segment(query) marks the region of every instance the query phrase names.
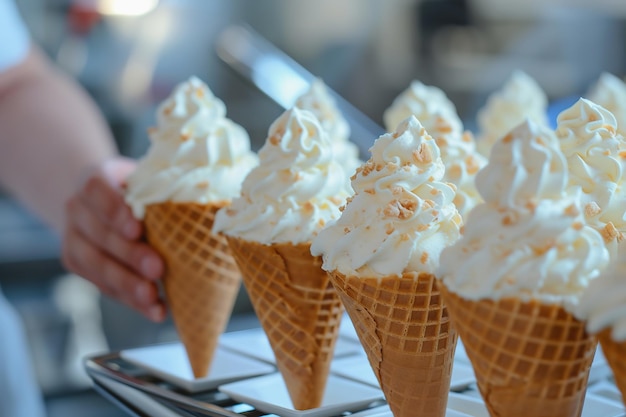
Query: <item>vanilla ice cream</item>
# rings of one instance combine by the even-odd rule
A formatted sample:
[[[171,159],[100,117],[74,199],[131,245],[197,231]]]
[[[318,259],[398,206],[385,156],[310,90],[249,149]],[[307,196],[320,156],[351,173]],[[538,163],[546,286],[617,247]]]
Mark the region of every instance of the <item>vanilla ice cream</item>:
[[[240,197],[233,200],[230,207],[221,209],[217,214],[213,230],[242,239],[266,244],[279,243],[291,243],[296,244],[308,242],[329,222],[339,217],[339,208],[351,194],[349,178],[345,174],[339,161],[334,158],[330,138],[313,113],[294,107],[285,112],[271,124],[266,142],[259,152],[259,165],[249,173],[243,183]]]
[[[612,336],[615,341],[626,341],[626,245],[619,245],[618,256],[613,258],[609,266],[598,279],[594,280],[582,297],[577,313],[581,320],[587,320],[587,329],[591,334],[595,334],[607,328],[611,328]]]
[[[558,303],[565,307],[575,305],[583,291],[607,264],[609,256],[600,234],[590,226],[586,225],[578,194],[566,192],[568,177],[566,160],[559,148],[558,140],[550,129],[526,120],[494,145],[488,165],[476,175],[477,187],[485,202],[475,207],[467,220],[462,238],[452,246],[444,249],[441,255],[439,275],[448,289],[466,299],[474,300],[513,297],[526,301],[533,299],[548,303]]]
[[[456,190],[454,203],[464,220],[474,206],[483,201],[476,188],[475,181],[475,176],[487,163],[486,159],[476,151],[474,138],[471,132],[467,131],[461,134],[453,129],[448,119],[436,114],[426,131],[434,138],[440,150],[440,155],[445,167],[443,180],[455,184]]]
[[[243,179],[258,162],[256,155],[251,151],[249,137],[244,128],[226,118],[226,108],[223,102],[214,96],[206,84],[196,77],[192,77],[176,87],[172,93],[158,108],[156,127],[149,130],[151,144],[146,156],[140,160],[136,170],[128,179],[126,199],[136,217],[142,220],[147,205],[169,201],[173,202],[224,203],[238,195]]]
[[[481,199],[475,187],[474,178],[476,174],[486,163],[486,159],[481,155],[477,153],[473,135],[469,131],[463,132],[463,124],[458,116],[454,105],[440,88],[432,86],[427,86],[418,81],[413,81],[408,89],[401,93],[384,113],[385,126],[388,131],[394,131],[398,123],[410,116],[414,115],[435,140],[440,150],[440,154],[445,167],[445,172],[443,180],[454,184],[457,188],[454,202],[460,214],[465,218],[469,212]]]
[[[593,102],[607,109],[615,116],[617,124],[617,132],[623,136],[626,134],[626,83],[615,75],[605,72],[599,78],[587,94],[587,98]]]
[[[359,149],[355,144],[349,141],[350,131],[350,127],[338,108],[334,99],[330,94],[326,86],[322,80],[318,78],[313,81],[309,89],[296,100],[295,106],[301,109],[311,111],[318,119],[322,126],[327,132],[331,141],[332,148],[336,158],[341,160],[347,175],[351,176],[357,168],[362,162],[359,158]]]
[[[453,132],[462,133],[463,129],[462,123],[457,113],[455,105],[449,100],[444,91],[434,86],[428,86],[414,79],[409,87],[400,93],[393,101],[390,107],[386,109],[383,115],[383,119],[387,132],[394,132],[400,123],[412,115],[416,117],[429,133],[430,122],[437,113],[447,120]]]
[[[587,222],[601,232],[612,251],[616,250],[615,246],[623,237],[623,233],[626,229],[626,191],[624,182],[626,174],[626,144],[622,136],[616,133],[617,124],[613,114],[601,106],[581,97],[574,105],[558,114],[556,134],[559,139],[560,147],[567,160],[569,168],[569,189],[582,188],[582,200]]]
[[[492,146],[502,137],[525,120],[529,119],[538,125],[548,125],[547,114],[548,99],[545,93],[536,81],[524,72],[519,70],[514,72],[501,89],[491,94],[488,98],[485,106],[478,111],[477,120],[478,129],[477,142],[478,151],[483,155],[488,157]]]
[[[400,276],[405,272],[422,272],[433,273],[437,266],[441,250],[459,238],[461,219],[453,203],[455,193],[454,187],[441,181],[444,173],[444,166],[436,143],[416,118],[412,116],[399,125],[394,133],[385,134],[377,139],[371,149],[371,158],[359,169],[351,181],[356,194],[348,201],[339,219],[320,232],[310,248],[313,255],[323,255],[323,269],[349,275],[373,277]]]

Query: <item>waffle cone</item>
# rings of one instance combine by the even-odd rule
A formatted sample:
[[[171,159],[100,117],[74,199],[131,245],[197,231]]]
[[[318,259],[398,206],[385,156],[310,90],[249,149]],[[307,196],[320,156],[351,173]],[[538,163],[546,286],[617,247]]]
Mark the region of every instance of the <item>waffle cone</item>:
[[[330,282],[328,275],[321,268],[321,258],[310,255],[310,244],[280,244],[266,245],[228,236],[229,245],[242,273],[244,284],[249,294],[251,302],[266,334],[275,355],[278,368],[282,375],[295,408],[301,410],[319,407],[322,401],[343,311],[341,303]]]
[[[215,213],[221,207],[217,205],[203,205],[192,203],[161,203],[148,206],[144,220],[148,242],[164,257],[166,265],[164,280],[164,287],[169,307],[180,338],[186,350],[191,367],[196,378],[205,377],[208,373],[219,338],[228,323],[241,282],[241,278],[235,262],[230,254],[226,240],[222,237],[211,232]]]
[[[619,342],[614,340],[611,335],[611,328],[604,330],[598,334],[598,338],[607,361],[613,372],[615,382],[621,393],[622,397],[622,401],[626,403],[626,341]]]
[[[586,391],[588,377],[597,344],[597,340],[586,332],[585,323],[577,319],[562,307],[534,301],[524,302],[515,298],[507,298],[496,301],[486,299],[477,301],[467,300],[450,291],[441,283],[441,290],[452,321],[462,340],[477,377],[477,383],[491,416],[575,417],[581,415]]]
[[[412,273],[382,278],[363,278],[348,276],[333,270],[330,274],[334,286],[344,304],[392,411],[395,417],[441,417],[445,416],[457,336],[450,323],[447,311],[443,304],[433,275]]]

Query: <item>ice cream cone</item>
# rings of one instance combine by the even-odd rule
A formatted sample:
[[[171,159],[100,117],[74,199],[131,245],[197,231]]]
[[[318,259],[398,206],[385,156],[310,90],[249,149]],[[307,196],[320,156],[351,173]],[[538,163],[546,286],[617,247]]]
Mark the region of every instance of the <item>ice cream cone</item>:
[[[167,300],[180,338],[185,347],[195,378],[207,376],[219,337],[228,323],[241,282],[241,276],[224,237],[211,232],[215,213],[222,206],[191,203],[173,203],[168,202],[150,205],[146,208],[145,223],[147,238],[149,242],[164,258],[166,265],[164,284]]]
[[[614,380],[622,395],[622,400],[626,405],[626,341],[619,342],[614,340],[611,335],[611,329],[607,328],[598,334],[598,338],[600,342],[603,352],[613,372]]]
[[[575,417],[581,416],[589,372],[597,344],[596,338],[586,332],[584,323],[560,306],[531,301],[525,302],[515,298],[503,298],[497,301],[486,299],[475,301],[466,299],[449,290],[441,283],[442,295],[453,323],[463,342],[476,374],[478,386],[491,416]]]
[[[229,245],[242,273],[244,284],[249,294],[253,306],[275,354],[277,365],[283,377],[295,409],[301,410],[319,407],[322,401],[343,310],[341,303],[331,284],[327,273],[321,269],[321,258],[310,255],[310,244],[278,244],[266,245],[234,237],[227,236]]]
[[[448,315],[435,284],[435,277],[430,274],[405,273],[402,277],[392,276],[380,279],[348,276],[333,270],[330,274],[334,286],[344,304],[392,411],[395,417],[441,417],[445,415],[457,335],[450,324]]]

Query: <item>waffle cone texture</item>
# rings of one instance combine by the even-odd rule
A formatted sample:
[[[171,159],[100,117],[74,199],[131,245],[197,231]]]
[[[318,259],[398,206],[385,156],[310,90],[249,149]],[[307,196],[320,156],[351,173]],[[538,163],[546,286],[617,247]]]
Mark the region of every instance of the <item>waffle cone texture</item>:
[[[363,278],[348,276],[333,270],[330,274],[334,286],[344,304],[392,411],[395,417],[441,417],[445,416],[457,336],[451,324],[433,275],[412,273],[382,278]]]
[[[615,341],[611,335],[611,328],[604,330],[598,334],[598,338],[607,361],[613,372],[615,382],[621,393],[622,397],[622,401],[626,404],[626,341]]]
[[[533,301],[524,302],[516,298],[506,298],[496,301],[486,299],[475,301],[466,299],[449,290],[441,282],[440,287],[454,325],[459,333],[475,372],[479,389],[492,417],[572,417],[581,416],[589,372],[597,345],[597,339],[586,332],[585,323],[577,319],[562,307]]]
[[[221,206],[215,205],[203,205],[192,203],[168,203],[148,205],[144,221],[148,242],[159,252],[164,259],[166,266],[164,278],[164,286],[167,299],[178,334],[185,348],[194,376],[198,378],[207,376],[219,338],[228,323],[241,283],[241,277],[236,264],[231,255],[225,238],[211,232],[215,214]]]
[[[229,245],[242,273],[244,283],[255,311],[268,338],[276,358],[278,368],[282,375],[295,409],[302,410],[319,407],[322,401],[333,355],[343,309],[341,302],[332,287],[327,273],[321,269],[321,258],[310,255],[310,244],[277,244],[267,245],[228,236]]]

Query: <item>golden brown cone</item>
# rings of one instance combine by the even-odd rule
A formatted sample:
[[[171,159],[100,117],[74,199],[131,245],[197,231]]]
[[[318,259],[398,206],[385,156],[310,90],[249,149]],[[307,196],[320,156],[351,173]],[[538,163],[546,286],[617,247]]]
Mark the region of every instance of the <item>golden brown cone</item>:
[[[433,275],[424,273],[413,273],[379,279],[347,276],[333,270],[330,274],[334,286],[344,304],[392,411],[395,417],[441,417],[445,416],[457,336],[451,325]]]
[[[341,303],[331,284],[328,275],[321,268],[321,258],[310,255],[310,244],[280,244],[266,245],[233,237],[227,237],[232,252],[242,272],[243,280],[252,304],[271,345],[279,368],[288,390],[295,409],[302,410],[319,407],[322,401],[343,311]]]
[[[166,266],[164,286],[169,307],[180,338],[185,347],[195,378],[201,378],[208,374],[212,359],[220,336],[228,323],[241,283],[241,275],[234,260],[231,255],[225,238],[211,232],[215,214],[221,205],[204,205],[192,203],[167,203],[148,205],[144,221],[148,242],[163,256]]]
[[[462,340],[475,372],[479,389],[492,417],[574,417],[581,416],[589,372],[597,345],[597,339],[586,332],[584,323],[558,305],[550,305],[535,301],[524,302],[516,298],[507,298],[496,301],[486,299],[474,301],[463,298],[447,289],[443,283],[439,284],[452,321]]]
[[[622,400],[626,405],[626,341],[619,342],[614,340],[611,335],[611,328],[604,330],[598,334],[598,338],[607,361],[612,370],[616,384],[620,391],[622,396]]]

